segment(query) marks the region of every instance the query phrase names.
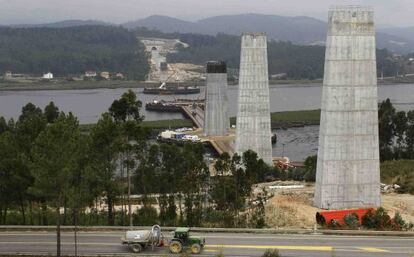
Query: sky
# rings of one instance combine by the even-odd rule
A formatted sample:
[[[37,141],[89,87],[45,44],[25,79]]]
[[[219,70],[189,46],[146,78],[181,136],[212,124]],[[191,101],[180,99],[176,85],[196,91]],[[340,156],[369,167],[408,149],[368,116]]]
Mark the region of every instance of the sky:
[[[72,19],[87,19],[100,20],[115,23],[121,23],[138,19],[157,14],[170,16],[186,20],[196,21],[196,20],[217,15],[251,13],[258,13],[288,16],[308,16],[326,20],[329,6],[336,5],[369,5],[375,8],[377,26],[385,27],[398,26],[403,27],[414,26],[414,0],[0,0],[0,24],[43,23]]]

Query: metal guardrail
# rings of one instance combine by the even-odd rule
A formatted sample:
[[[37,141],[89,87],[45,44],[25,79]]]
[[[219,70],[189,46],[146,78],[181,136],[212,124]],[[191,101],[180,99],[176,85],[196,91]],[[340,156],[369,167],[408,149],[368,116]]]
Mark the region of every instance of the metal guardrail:
[[[316,229],[263,229],[241,228],[210,228],[192,227],[190,231],[205,233],[242,233],[265,234],[305,234],[310,235],[310,234],[333,235],[347,235],[370,236],[385,236],[408,237],[414,237],[414,231],[383,231],[361,230],[338,230]],[[56,226],[33,226],[11,225],[0,226],[0,231],[52,231],[56,230]],[[98,231],[125,231],[130,230],[130,226],[78,226],[78,231],[91,231],[89,232]],[[75,227],[73,226],[61,226],[61,231],[73,231]],[[133,229],[139,230],[144,229],[151,229],[151,226],[134,226]],[[161,227],[165,231],[173,231],[176,227]]]

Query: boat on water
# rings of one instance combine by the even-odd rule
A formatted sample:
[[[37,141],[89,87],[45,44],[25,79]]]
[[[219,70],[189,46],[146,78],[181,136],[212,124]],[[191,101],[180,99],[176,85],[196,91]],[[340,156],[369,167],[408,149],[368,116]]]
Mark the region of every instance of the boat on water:
[[[204,99],[178,99],[171,101],[161,100],[157,100],[155,99],[151,102],[147,102],[145,105],[145,109],[148,111],[169,112],[181,112],[182,110],[182,106],[186,106],[195,104],[199,106],[203,107],[204,103]]]
[[[148,111],[168,112],[181,112],[182,110],[181,106],[173,103],[162,100],[158,101],[159,100],[153,100],[152,102],[146,103],[145,108]]]
[[[200,93],[200,88],[196,86],[186,86],[172,85],[168,85],[164,82],[158,87],[145,87],[143,91],[144,94],[168,95],[179,94],[196,94]]]

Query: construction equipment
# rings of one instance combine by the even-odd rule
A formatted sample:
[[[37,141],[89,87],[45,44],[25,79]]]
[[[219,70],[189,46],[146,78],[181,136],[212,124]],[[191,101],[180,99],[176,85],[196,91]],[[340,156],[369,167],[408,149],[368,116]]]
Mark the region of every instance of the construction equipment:
[[[204,247],[205,243],[205,239],[200,237],[196,237],[190,236],[190,232],[189,234],[190,229],[188,228],[181,227],[176,229],[173,233],[173,237],[170,242],[169,245],[170,252],[173,253],[177,254],[182,252],[184,248],[190,249],[192,254],[197,254],[201,253],[203,247]]]
[[[121,239],[123,245],[128,245],[132,252],[139,253],[149,247],[151,247],[153,251],[154,247],[159,247],[163,246],[164,242],[164,237],[162,233],[160,225],[155,225],[149,230],[145,230],[127,231]]]

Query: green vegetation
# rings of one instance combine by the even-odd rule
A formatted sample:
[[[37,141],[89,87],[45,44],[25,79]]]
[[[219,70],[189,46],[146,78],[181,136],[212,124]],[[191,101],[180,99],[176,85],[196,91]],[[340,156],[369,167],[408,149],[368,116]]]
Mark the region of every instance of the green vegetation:
[[[303,111],[297,111],[277,112],[271,113],[271,124],[272,128],[283,127],[289,127],[297,125],[319,125],[320,121],[320,110],[307,110]]]
[[[110,26],[79,26],[81,27],[58,28],[12,28],[4,27],[0,28],[0,74],[10,70],[14,73],[40,74],[50,71],[56,76],[66,76],[83,74],[88,70],[119,72],[126,74],[129,79],[144,80],[149,70],[148,58],[144,50],[144,46],[138,41],[133,33],[120,27]]]
[[[204,146],[199,143],[189,143],[181,147],[165,144],[157,144],[149,139],[149,127],[154,127],[156,122],[145,124],[140,111],[142,104],[133,91],[129,90],[111,104],[107,112],[102,114],[96,125],[89,125],[89,133],[82,133],[77,120],[71,113],[65,114],[52,102],[42,110],[30,103],[23,107],[21,115],[16,121],[0,118],[0,224],[26,224],[41,225],[56,224],[58,232],[60,224],[105,225],[125,225],[130,224],[149,225],[156,223],[167,226],[246,227],[265,228],[264,209],[265,198],[252,199],[252,185],[268,180],[287,180],[314,181],[317,156],[307,158],[304,168],[283,170],[267,165],[253,151],[246,151],[242,156],[222,154],[214,165],[217,176],[210,177],[204,155]],[[404,192],[412,192],[412,162],[401,161],[396,164],[383,163],[383,179],[400,183]],[[313,111],[278,113],[273,116],[284,121],[296,121],[302,119],[316,120],[319,114],[318,110]],[[132,201],[141,203],[139,208],[132,210]],[[396,136],[402,133],[399,126],[394,126]],[[130,194],[139,194],[138,199],[130,199]],[[355,224],[351,216],[348,221],[349,225]],[[99,203],[104,203],[104,210]]]
[[[379,121],[379,133],[380,155],[381,161],[405,159],[414,159],[414,110],[406,112],[404,111],[396,111],[389,99],[387,99],[380,104],[378,113]]]
[[[278,250],[276,249],[267,249],[263,255],[261,256],[264,257],[281,257],[281,255],[280,255]]]
[[[401,188],[398,189],[398,192],[403,193],[409,193],[414,194],[414,160],[398,160],[396,161],[386,161],[381,164],[381,182],[389,184],[398,184]]]
[[[250,197],[251,185],[264,180],[268,174],[285,179],[289,178],[290,174],[268,166],[252,152],[247,152],[241,157],[235,155],[231,160],[228,155],[222,156],[216,167],[217,172],[223,174],[210,182],[202,144],[189,143],[181,147],[173,145],[155,144],[149,137],[149,127],[164,126],[156,122],[144,123],[140,113],[141,103],[133,91],[129,90],[111,104],[107,112],[102,114],[96,125],[80,126],[76,118],[71,113],[65,114],[52,102],[42,110],[30,103],[23,107],[22,112],[17,121],[0,118],[0,224],[26,224],[41,225],[56,224],[59,230],[60,224],[107,225],[126,225],[131,222],[142,224],[159,223],[163,225],[195,225],[242,227],[246,226],[259,227],[264,226],[264,204],[253,207],[252,216],[241,215],[236,220],[228,214],[237,215],[249,208],[247,199]],[[132,210],[130,194],[141,194],[140,199],[134,199],[142,204],[141,208]],[[211,189],[211,197],[206,203],[206,194]],[[155,202],[159,202],[159,214],[154,208]],[[115,205],[121,205],[121,211],[115,211]],[[99,202],[104,202],[105,210],[99,207]],[[150,195],[154,193],[161,194],[157,199]],[[80,133],[86,128],[89,133]],[[162,121],[170,126],[172,122]],[[232,177],[229,172],[237,174]]]
[[[251,186],[268,178],[285,180],[290,179],[304,179],[305,173],[312,172],[311,161],[307,170],[301,171],[286,171],[266,165],[254,152],[248,151],[241,156],[235,155],[231,158],[225,153],[214,166],[219,176],[209,179],[207,165],[204,158],[204,148],[202,144],[189,143],[181,147],[165,144],[158,145],[149,139],[148,126],[154,127],[156,122],[145,124],[140,113],[141,105],[133,91],[128,91],[112,103],[107,113],[103,113],[96,125],[88,125],[88,133],[83,133],[76,119],[71,113],[65,114],[52,102],[42,110],[30,103],[22,109],[22,113],[17,121],[0,118],[0,203],[0,224],[23,224],[42,225],[55,224],[110,225],[126,225],[130,223],[144,225],[156,223],[175,226],[240,227],[264,227],[264,199],[258,199],[258,204],[250,206]],[[142,203],[139,209],[132,209],[131,201]],[[140,194],[139,199],[129,199],[130,194]],[[99,207],[99,202],[104,202],[105,210]],[[121,210],[115,211],[115,205],[121,206]],[[160,194],[154,198],[153,193]],[[159,211],[155,211],[158,203]]]
[[[193,34],[168,34],[145,30],[137,30],[135,33],[145,35],[158,35],[161,37],[175,37],[191,46],[187,48],[179,47],[178,52],[169,54],[167,58],[169,62],[186,62],[203,65],[210,60],[225,60],[230,69],[239,69],[240,51],[241,40],[239,36],[235,36],[220,34],[216,36],[212,36]],[[270,41],[268,44],[268,55],[269,75],[287,73],[287,79],[306,79],[311,80],[323,78],[325,46],[311,46],[297,45],[287,42]],[[393,59],[391,52],[386,49],[377,49],[377,63],[379,75],[390,76],[395,76],[401,69],[399,63]]]
[[[355,213],[350,214],[346,215],[343,219],[345,226],[349,229],[357,229],[359,226],[359,219],[357,214]]]
[[[289,79],[312,79],[321,78],[323,74],[324,54],[324,47],[320,46],[303,46],[295,45],[289,42],[280,42],[272,41],[268,43],[269,69],[269,73],[272,74],[286,73]],[[241,41],[240,37],[220,34],[215,37],[211,36],[192,34],[179,35],[181,40],[191,46],[188,48],[179,47],[178,52],[170,54],[167,57],[169,62],[188,62],[203,65],[210,60],[225,60],[231,69],[239,69],[240,47]]]
[[[271,113],[271,125],[273,129],[283,127],[283,128],[296,126],[313,125],[319,125],[320,119],[320,109],[316,110],[309,110],[297,111],[275,112]],[[229,118],[232,125],[236,125],[236,117]]]
[[[320,118],[320,109],[316,110],[313,110],[295,111],[277,112],[271,113],[271,116],[272,120],[276,121],[293,122],[315,122],[315,124],[319,124]]]
[[[394,219],[390,217],[386,210],[381,207],[375,210],[371,210],[362,217],[362,226],[367,229],[384,230],[395,230],[393,231],[409,230],[413,228],[414,224],[410,223],[406,223],[398,212],[395,214]]]

